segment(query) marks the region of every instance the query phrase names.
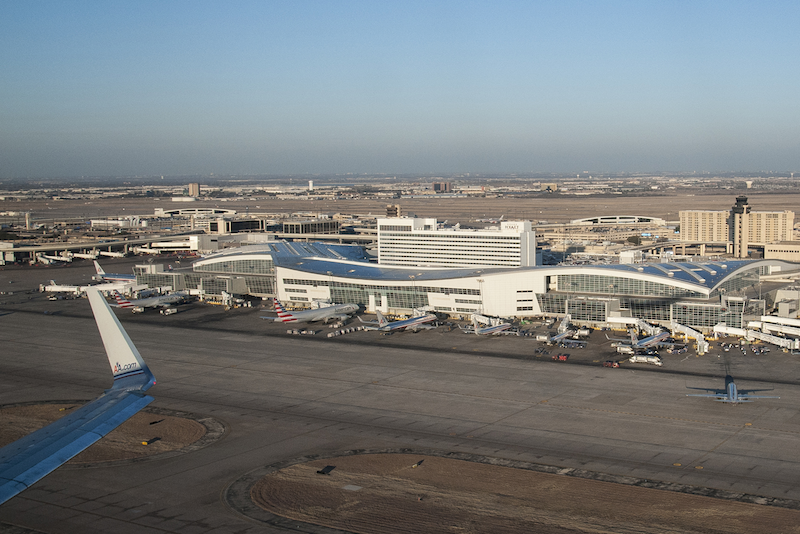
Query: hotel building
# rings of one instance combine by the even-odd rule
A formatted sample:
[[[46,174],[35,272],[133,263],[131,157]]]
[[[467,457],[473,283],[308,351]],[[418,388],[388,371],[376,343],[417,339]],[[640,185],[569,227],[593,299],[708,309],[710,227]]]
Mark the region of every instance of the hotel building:
[[[385,266],[396,266],[442,268],[501,267],[528,267],[536,265],[536,247],[535,234],[529,221],[503,221],[500,226],[483,229],[463,229],[455,227],[442,228],[433,218],[387,218],[377,220],[378,242],[378,264]]]

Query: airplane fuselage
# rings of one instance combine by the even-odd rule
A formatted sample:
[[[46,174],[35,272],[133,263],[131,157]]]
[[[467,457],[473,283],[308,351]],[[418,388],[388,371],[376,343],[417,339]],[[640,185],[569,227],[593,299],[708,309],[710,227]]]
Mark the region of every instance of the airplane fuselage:
[[[341,304],[315,309],[290,312],[285,312],[285,316],[272,318],[276,321],[287,323],[300,322],[307,322],[324,321],[334,318],[342,318],[359,310],[359,306],[355,304]]]
[[[499,325],[486,327],[482,328],[476,328],[475,333],[479,335],[491,335],[501,333],[511,328],[513,325],[505,323]]]
[[[389,324],[378,328],[379,330],[386,331],[391,331],[401,329],[412,329],[423,324],[434,321],[437,317],[431,314],[430,315],[426,315],[389,323]]]

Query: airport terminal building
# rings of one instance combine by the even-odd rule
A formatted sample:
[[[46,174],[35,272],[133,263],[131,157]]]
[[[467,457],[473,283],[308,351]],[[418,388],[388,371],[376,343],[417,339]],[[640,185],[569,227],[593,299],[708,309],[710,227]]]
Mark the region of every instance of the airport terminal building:
[[[702,263],[656,263],[609,265],[581,265],[502,268],[446,268],[385,266],[370,262],[363,248],[357,246],[278,242],[273,244],[250,246],[217,253],[195,262],[192,273],[187,275],[187,282],[206,288],[264,297],[276,296],[290,305],[307,306],[315,300],[359,304],[369,311],[380,310],[387,313],[408,314],[415,308],[427,307],[438,312],[461,317],[474,313],[503,317],[531,317],[571,315],[573,321],[593,326],[605,325],[608,317],[633,317],[656,323],[667,324],[672,320],[708,333],[718,323],[743,328],[746,316],[764,314],[766,305],[763,300],[746,299],[743,290],[758,285],[761,275],[796,269],[794,264],[778,260],[742,260]]]

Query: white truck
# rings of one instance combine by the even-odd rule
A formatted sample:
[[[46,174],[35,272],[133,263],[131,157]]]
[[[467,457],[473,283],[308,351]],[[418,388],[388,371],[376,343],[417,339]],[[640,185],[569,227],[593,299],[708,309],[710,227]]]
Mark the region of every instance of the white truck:
[[[661,358],[657,356],[639,355],[633,355],[627,360],[631,363],[648,363],[653,364],[657,366],[662,366],[663,364]]]

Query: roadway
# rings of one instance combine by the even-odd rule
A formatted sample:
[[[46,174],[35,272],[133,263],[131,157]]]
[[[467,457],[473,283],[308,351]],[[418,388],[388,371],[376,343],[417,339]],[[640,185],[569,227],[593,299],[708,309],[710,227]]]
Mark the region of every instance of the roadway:
[[[790,355],[774,352],[760,357],[714,351],[708,356],[664,355],[664,368],[625,365],[620,369],[602,368],[599,362],[610,355],[607,343],[593,342],[584,351],[572,350],[569,362],[553,362],[532,352],[540,345],[531,338],[504,336],[490,338],[440,330],[382,336],[376,332],[360,332],[336,338],[287,336],[285,326],[260,320],[262,309],[223,310],[196,304],[174,315],[117,313],[159,382],[151,391],[157,407],[214,417],[226,425],[226,436],[205,448],[173,457],[110,467],[62,468],[0,507],[0,523],[49,532],[187,533],[278,532],[238,514],[221,497],[229,485],[255,468],[312,454],[329,455],[352,449],[398,449],[453,451],[659,481],[800,501],[800,451],[796,445],[800,432],[800,366]],[[0,404],[42,400],[93,398],[112,383],[103,349],[86,300],[52,302],[23,290],[39,286],[29,270],[13,272],[15,295],[0,295]],[[721,387],[727,369],[741,388],[772,387],[781,398],[734,406],[685,396],[686,386]],[[9,273],[0,272],[0,283],[7,283]]]

